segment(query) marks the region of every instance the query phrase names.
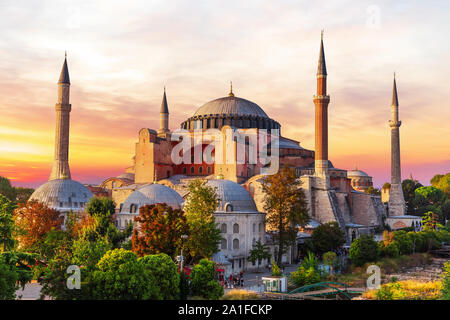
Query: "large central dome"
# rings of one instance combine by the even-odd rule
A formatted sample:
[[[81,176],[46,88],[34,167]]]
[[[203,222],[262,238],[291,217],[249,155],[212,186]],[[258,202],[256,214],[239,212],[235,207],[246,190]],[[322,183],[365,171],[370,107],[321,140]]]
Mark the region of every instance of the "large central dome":
[[[219,98],[206,103],[202,106],[195,112],[194,116],[209,115],[217,114],[230,115],[255,116],[263,117],[264,118],[268,118],[267,114],[263,110],[263,109],[256,104],[248,100],[241,98],[233,96],[229,96],[227,97]]]
[[[274,129],[280,129],[279,123],[268,117],[261,107],[254,103],[248,100],[234,96],[234,95],[231,91],[230,94],[226,97],[219,98],[206,103],[197,110],[194,115],[181,124],[181,128],[189,130],[198,129],[205,129],[214,128],[221,129],[223,126],[228,125],[232,127],[246,129],[244,128]]]

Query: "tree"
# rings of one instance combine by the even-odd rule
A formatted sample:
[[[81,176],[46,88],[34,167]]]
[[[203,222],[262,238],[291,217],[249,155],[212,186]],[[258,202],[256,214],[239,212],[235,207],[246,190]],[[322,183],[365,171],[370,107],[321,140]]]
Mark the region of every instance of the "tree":
[[[0,248],[4,251],[10,250],[14,247],[15,243],[14,238],[13,240],[13,235],[16,230],[13,217],[13,212],[16,206],[7,198],[0,194]]]
[[[309,218],[306,199],[301,187],[301,182],[296,177],[294,168],[283,167],[276,174],[267,176],[263,180],[262,188],[265,195],[264,202],[265,200],[264,208],[267,214],[266,221],[270,229],[274,230],[274,239],[278,246],[278,251],[277,262],[281,263],[282,256],[287,246],[294,243],[297,233],[299,224],[301,226],[308,224]]]
[[[450,173],[448,173],[444,175],[440,174],[435,175],[430,181],[432,185],[433,186],[440,189],[441,190],[447,195],[447,198],[450,194]]]
[[[365,193],[378,196],[381,195],[381,191],[379,189],[372,187],[374,186],[370,186],[365,190],[364,191]]]
[[[425,213],[422,219],[422,229],[425,231],[435,231],[438,224],[438,215],[430,211],[430,212]]]
[[[249,253],[250,254],[249,259],[254,265],[257,260],[258,264],[258,271],[261,261],[264,259],[269,259],[270,255],[269,250],[267,244],[262,244],[260,240],[259,240],[257,241],[256,241]]]
[[[334,251],[345,243],[345,234],[340,228],[337,222],[332,221],[324,224],[319,225],[313,232],[311,238],[313,243],[314,249],[317,253],[321,254],[328,251]]]
[[[402,189],[406,205],[407,205],[407,213],[411,215],[415,214],[415,206],[416,208],[415,199],[415,190],[418,188],[422,187],[422,185],[416,181],[411,179],[407,179],[402,181]]]
[[[193,267],[190,277],[191,279],[191,287],[192,295],[196,296],[200,296],[209,299],[216,300],[223,296],[224,290],[223,288],[217,280],[216,270],[213,262],[209,260],[205,259],[201,259],[199,263]]]
[[[351,245],[349,252],[349,257],[353,264],[357,266],[361,266],[367,262],[373,262],[377,260],[379,255],[379,247],[377,243],[371,236],[365,235],[361,235],[360,238],[356,239]]]
[[[137,225],[133,231],[132,240],[132,250],[140,257],[150,254],[164,253],[173,258],[182,244],[181,236],[188,234],[188,226],[186,222],[186,218],[182,211],[178,209],[174,209],[166,204],[153,204],[140,207],[140,214],[133,219]]]
[[[35,190],[31,188],[16,187],[15,190],[16,196],[15,194],[15,199],[17,202],[18,203],[26,203]]]
[[[95,237],[96,235],[108,237],[108,241],[112,244],[114,248],[119,248],[124,241],[131,235],[133,229],[132,225],[128,225],[122,233],[114,224],[113,221],[113,216],[115,212],[115,204],[113,200],[105,197],[92,197],[85,206],[86,211],[90,217],[84,218],[80,223],[93,224],[93,219],[97,221],[95,230],[93,230],[91,237]]]
[[[442,275],[442,289],[441,287],[442,299],[445,300],[450,300],[450,262],[446,262],[444,265],[444,271]]]
[[[152,255],[146,255],[138,260],[143,263],[145,270],[148,274],[148,276],[155,285],[154,295],[151,296],[150,299],[165,300],[174,300],[179,298],[180,294],[180,276],[177,271],[177,266],[169,256],[164,253]]]
[[[47,233],[52,230],[61,230],[64,220],[64,219],[60,212],[54,209],[48,207],[42,203],[34,200],[23,204],[19,204],[19,206],[14,212],[14,218],[16,225],[22,232],[18,237],[19,245],[30,252],[42,253],[42,245],[45,240]]]
[[[15,292],[21,287],[24,288],[25,284],[32,280],[32,275],[31,268],[28,266],[35,264],[35,255],[27,253],[15,252],[9,251],[11,252],[4,252],[0,254],[0,300],[13,300],[16,296]]]
[[[145,270],[144,264],[138,261],[137,255],[133,252],[122,249],[115,249],[107,252],[97,264],[98,271],[94,271],[92,281],[93,299],[105,300],[137,300],[148,299],[155,295],[155,284],[149,279],[148,274]]]
[[[193,260],[197,261],[201,258],[211,258],[214,253],[218,252],[218,245],[221,240],[220,230],[216,227],[215,218],[213,214],[217,208],[219,200],[214,188],[206,184],[206,181],[197,179],[188,184],[189,192],[184,209],[186,220],[189,230],[189,237],[186,242],[186,246]]]
[[[9,179],[0,176],[0,195],[2,195],[12,202],[14,202],[16,199],[16,191],[14,187],[12,187],[10,182]]]
[[[330,273],[332,277],[333,275],[333,268],[337,261],[337,256],[335,252],[329,251],[325,253],[324,253],[322,257],[323,262],[324,264],[329,266],[330,268]]]

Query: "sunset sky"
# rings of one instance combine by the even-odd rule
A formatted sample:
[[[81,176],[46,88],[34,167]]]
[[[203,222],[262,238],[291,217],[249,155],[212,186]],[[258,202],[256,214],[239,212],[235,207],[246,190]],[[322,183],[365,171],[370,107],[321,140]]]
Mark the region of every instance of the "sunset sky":
[[[282,125],[282,135],[300,141],[304,148],[314,149],[314,107],[313,100],[321,29],[325,29],[324,38],[328,74],[329,112],[329,156],[335,167],[352,170],[355,166],[372,176],[377,187],[390,180],[390,111],[393,72],[396,71],[402,125],[400,129],[402,170],[403,179],[410,175],[427,185],[433,174],[450,172],[450,124],[449,92],[450,80],[449,1],[253,1],[249,0],[143,1],[17,1],[1,0],[0,5],[0,170],[0,175],[8,177],[14,185],[36,187],[49,178],[53,154],[57,82],[66,50],[71,82],[70,165],[73,179],[86,183],[97,183],[121,173],[130,165],[139,129],[145,127],[157,129],[163,86],[167,88],[171,129],[175,129],[203,103],[227,95],[231,79],[235,95],[255,102]]]

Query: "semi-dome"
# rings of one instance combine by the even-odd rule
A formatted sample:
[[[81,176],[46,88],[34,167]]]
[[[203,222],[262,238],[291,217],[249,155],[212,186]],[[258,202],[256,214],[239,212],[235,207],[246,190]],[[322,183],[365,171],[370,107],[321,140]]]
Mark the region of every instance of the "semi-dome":
[[[215,180],[208,180],[207,184],[212,187],[216,188],[216,194],[220,200],[219,205],[216,212],[223,212],[254,213],[258,212],[256,205],[252,197],[248,191],[243,187],[237,183],[229,180],[219,179]]]
[[[190,130],[195,129],[203,129],[214,128],[221,129],[223,126],[228,125],[237,128],[247,128],[272,129],[280,129],[279,123],[269,117],[260,106],[253,102],[236,96],[231,91],[229,96],[216,99],[208,102],[198,108],[194,115],[181,124],[181,128]]]
[[[54,179],[56,180],[51,180],[45,183],[36,189],[31,196],[29,200],[36,200],[45,204],[49,207],[61,211],[72,210],[76,211],[81,210],[93,195],[90,190],[79,182],[69,179]]]
[[[175,209],[181,209],[181,206],[184,201],[182,197],[174,190],[164,185],[158,184],[148,184],[138,189],[129,195],[121,207],[121,213],[139,213],[139,207],[147,205],[161,203],[165,203]]]
[[[195,112],[194,116],[208,115],[213,114],[234,115],[257,116],[265,118],[268,118],[267,114],[263,110],[263,109],[256,104],[248,100],[241,98],[233,96],[229,96],[216,99],[206,103],[202,106]]]

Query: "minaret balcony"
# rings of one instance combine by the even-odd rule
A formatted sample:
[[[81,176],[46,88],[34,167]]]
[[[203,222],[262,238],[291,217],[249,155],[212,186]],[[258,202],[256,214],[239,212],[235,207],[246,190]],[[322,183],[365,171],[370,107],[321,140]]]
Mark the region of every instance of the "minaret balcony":
[[[396,121],[392,120],[389,120],[389,126],[392,128],[397,128],[401,126],[401,122],[400,120]]]

